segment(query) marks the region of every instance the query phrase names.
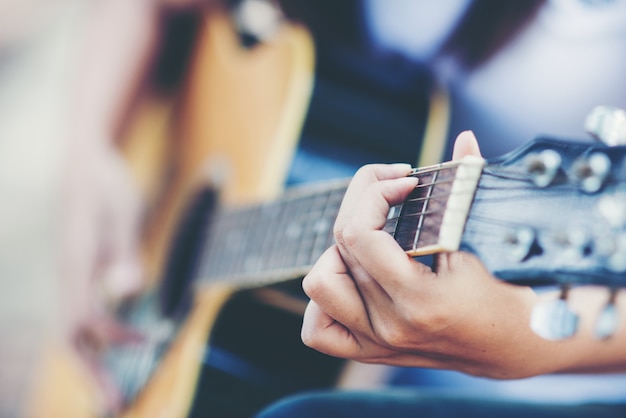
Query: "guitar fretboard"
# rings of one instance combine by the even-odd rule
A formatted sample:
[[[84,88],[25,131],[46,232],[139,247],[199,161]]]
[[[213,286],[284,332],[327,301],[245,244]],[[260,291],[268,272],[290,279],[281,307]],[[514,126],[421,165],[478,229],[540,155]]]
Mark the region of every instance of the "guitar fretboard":
[[[224,278],[234,278],[246,282],[261,282],[306,274],[309,268],[333,242],[333,225],[347,187],[348,181],[341,181],[330,185],[306,187],[290,190],[280,199],[259,205],[239,208],[227,208],[219,212],[211,224],[200,267],[199,277],[204,280],[214,281]]]
[[[384,229],[392,234],[401,247],[409,254],[415,256],[447,251],[454,251],[458,250],[467,217],[484,163],[482,159],[474,157],[467,157],[458,163],[452,162],[415,170],[411,175],[420,179],[417,187],[402,204],[391,209]]]
[[[206,231],[206,239],[197,277],[205,281],[236,280],[238,284],[260,284],[304,275],[327,248],[333,244],[333,226],[348,184],[346,180],[329,185],[298,188],[289,191],[280,199],[259,205],[236,208],[226,208],[216,214]],[[385,229],[394,236],[403,249],[413,256],[458,249],[465,222],[483,164],[481,159],[471,158],[458,163],[447,163],[416,170],[411,175],[419,178],[419,184],[405,202],[391,209]]]

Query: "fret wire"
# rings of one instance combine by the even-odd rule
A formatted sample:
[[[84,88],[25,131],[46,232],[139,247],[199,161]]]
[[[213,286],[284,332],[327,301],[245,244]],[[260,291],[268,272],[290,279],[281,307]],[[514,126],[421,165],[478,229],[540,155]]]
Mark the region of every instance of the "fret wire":
[[[474,178],[470,176],[465,176],[463,177],[459,176],[453,178],[439,181],[433,181],[429,183],[419,183],[417,184],[419,185],[415,186],[415,190],[420,188],[443,184],[452,183],[456,181],[474,181]],[[417,176],[412,175],[408,177],[419,177]],[[440,171],[436,173],[437,174],[443,171],[443,170]],[[457,167],[452,167],[455,168]]]
[[[327,214],[330,215],[330,219],[334,222],[337,216],[344,196],[347,188],[342,188],[333,191],[330,196],[327,208]],[[320,255],[334,243],[334,228],[330,227],[326,234],[324,245],[320,249]]]
[[[293,215],[287,227],[286,234],[288,240],[287,244],[287,248],[282,250],[284,251],[282,265],[285,268],[292,267],[295,263],[299,250],[299,248],[302,244],[302,223],[300,219],[304,208],[307,207],[306,202],[307,196],[302,196],[294,199],[293,211]]]
[[[242,256],[242,268],[241,273],[247,273],[256,270],[262,270],[264,259],[263,254],[265,250],[265,238],[269,235],[268,230],[269,221],[268,218],[268,206],[264,205],[259,205],[258,209],[254,212],[255,216],[253,225],[247,232],[248,237],[247,242],[247,250]]]
[[[243,249],[250,248],[250,245],[238,246],[239,249],[227,248],[214,240],[210,238],[210,244],[203,254],[200,268],[204,275],[211,276],[212,271],[220,272],[220,275],[232,270],[232,263],[234,259],[237,264],[241,259],[241,254]],[[231,230],[239,230],[241,234],[241,224],[233,223],[231,219],[241,217],[242,212],[236,209],[234,217],[232,210],[227,213],[231,216],[221,216],[227,219],[226,224],[230,227],[222,228],[219,232]],[[328,229],[326,244],[321,249],[319,243],[313,245],[311,258],[316,257],[319,252],[324,250],[334,241],[332,235],[332,229]],[[454,167],[446,167],[432,170],[424,170],[414,174],[417,176],[432,173],[437,173],[456,168]],[[432,187],[433,185],[447,183],[454,180],[437,180],[429,183],[419,184],[416,188]],[[205,236],[220,237],[221,234],[215,232],[212,227],[208,227],[204,234]],[[261,254],[262,256],[273,255],[271,249],[268,250],[267,242],[265,239]],[[259,235],[266,237],[259,228],[255,228],[255,231],[251,233],[252,241]],[[441,194],[436,196],[422,197],[413,200],[422,200],[439,199],[443,197]],[[338,204],[332,208],[335,215],[342,200],[338,199],[334,202]],[[212,226],[225,224],[218,219],[213,219]],[[336,190],[331,189],[331,192],[340,191],[342,197],[345,192],[345,186]],[[276,244],[273,247],[274,252],[280,248]],[[432,211],[424,210],[424,214],[434,213]],[[239,264],[235,271],[241,270],[241,264]],[[319,242],[319,237],[315,239]],[[254,245],[259,244],[254,241]],[[255,247],[257,253],[259,249]]]
[[[221,209],[219,215],[222,218],[220,222],[215,224],[212,233],[211,239],[208,246],[208,250],[213,259],[210,267],[216,276],[224,269],[224,265],[226,261],[226,249],[225,245],[220,245],[219,240],[223,239],[223,231],[228,221],[227,213],[222,210]]]
[[[247,256],[254,248],[253,236],[257,225],[255,222],[255,215],[259,207],[254,206],[246,209],[243,214],[244,218],[244,221],[239,229],[239,245],[232,248],[233,250],[234,261],[232,261],[232,267],[230,271],[230,275],[237,275],[246,271],[245,261],[248,260]]]
[[[291,218],[293,207],[292,196],[289,199],[282,202],[283,207],[281,212],[281,216],[276,229],[277,233],[272,253],[272,265],[274,269],[280,269],[282,265],[284,253],[285,238],[287,233],[285,220]]]
[[[324,248],[326,244],[327,240],[328,230],[332,230],[332,220],[330,221],[331,227],[326,229],[322,231],[316,230],[315,233],[312,247],[307,259],[306,264],[310,265],[321,255],[320,248]],[[335,190],[330,190],[325,196],[320,208],[320,212],[321,214],[319,222],[328,223],[328,208],[332,201],[332,197]]]
[[[291,249],[290,256],[292,257],[287,261],[287,265],[292,268],[297,265],[297,262],[299,255],[303,250],[305,243],[306,245],[305,227],[307,223],[306,220],[311,211],[311,196],[304,196],[299,198],[299,201],[296,207],[296,213],[295,220],[297,227],[298,235],[292,238],[297,241],[290,245]]]
[[[298,258],[296,261],[296,265],[308,265],[311,258],[311,254],[314,250],[316,240],[318,234],[316,230],[318,224],[323,218],[323,210],[326,204],[328,196],[326,194],[322,196],[318,195],[313,196],[313,202],[311,205],[312,210],[308,212],[309,216],[305,223],[306,226],[305,231],[312,231],[303,241],[303,250],[298,254]]]
[[[433,181],[429,183],[418,183],[415,187],[415,189],[419,189],[421,188],[435,186],[435,185],[451,183],[455,181],[454,177],[453,179],[440,181]],[[438,172],[433,175],[433,178],[436,174],[440,173]],[[418,177],[416,176],[408,176],[411,177]]]
[[[258,244],[262,242],[260,254],[262,259],[270,254],[270,258],[276,258],[275,251],[281,249],[279,245],[268,246],[268,240],[261,241],[256,239],[262,236],[268,239],[268,234],[263,232],[269,230],[271,225],[265,222],[265,216],[258,218],[259,222],[248,235],[248,239],[244,239],[245,243],[237,248],[227,248],[212,239],[208,250],[202,258],[202,271],[210,277],[210,272],[216,270],[222,274],[226,272],[233,271],[232,266],[233,258],[238,264],[234,271],[239,271],[243,270],[241,263],[241,253],[248,253],[247,249],[254,248],[255,252],[259,252]],[[313,242],[308,242],[306,235],[299,243],[299,253],[296,257],[296,263],[301,261],[305,258],[301,253],[308,252],[311,261],[317,258],[334,240],[332,233],[332,228],[325,228],[326,240],[325,245],[321,246],[320,237],[312,238]],[[332,210],[334,216],[329,222],[334,221],[346,187],[341,190],[331,190],[332,199],[326,199],[330,204],[326,211]],[[416,188],[432,187],[439,184],[451,183],[455,179],[443,180],[437,174],[450,169],[450,166],[444,169],[432,170],[437,179],[429,183],[419,184]],[[228,216],[227,228],[219,228],[224,231],[233,230],[241,230],[241,226],[233,222],[233,218],[241,217],[243,212],[237,211],[236,216]],[[426,201],[444,198],[449,195],[438,194],[415,198],[408,201]],[[436,212],[424,206],[421,211],[422,217]],[[320,214],[312,210],[309,215],[319,218]],[[205,231],[206,235],[217,236],[211,231]],[[405,214],[404,217],[416,216],[418,214]],[[220,224],[219,220],[214,220],[213,224]],[[420,221],[419,232],[423,229],[420,224],[424,221]],[[275,265],[285,264],[283,260]],[[329,218],[322,212],[321,217]],[[247,221],[252,218],[244,215]],[[421,172],[417,174],[424,174],[428,172]],[[259,229],[259,225],[266,227]],[[273,243],[280,243],[280,240],[276,241]],[[415,240],[419,240],[418,234]],[[284,234],[284,230],[279,233]]]
[[[397,217],[393,218],[390,218],[390,220],[401,219],[411,218],[413,217],[427,215],[437,214],[447,212],[457,212],[459,211],[464,212],[464,210],[462,210],[451,208],[446,208],[448,209],[438,210],[430,210],[430,211],[410,213],[406,215],[402,214]]]
[[[318,223],[323,216],[323,209],[326,202],[326,197],[322,201],[319,196],[314,196],[311,206],[311,211],[309,211],[309,217],[305,224],[306,226],[305,231],[309,231],[309,234],[307,234],[304,249],[298,255],[297,265],[307,265],[310,259],[314,246],[317,234],[316,229]]]
[[[224,250],[223,246],[218,245],[214,242],[211,243],[214,245],[209,245],[210,249],[206,255],[206,251],[202,258],[201,270],[204,272],[209,272],[212,270],[216,270],[214,267],[217,261],[219,262],[219,266],[217,270],[225,270],[228,263],[225,263],[230,255],[231,259],[234,252],[221,251],[222,255],[226,255],[227,257],[216,257],[216,248],[221,248]],[[417,177],[431,173],[439,173],[448,170],[452,170],[457,167],[456,165],[454,166],[442,167],[438,167],[428,170],[421,170],[411,175]],[[451,179],[449,180],[439,180],[428,183],[418,184],[417,188],[430,187],[437,184],[449,183],[455,180]],[[205,236],[214,236],[213,231],[209,231],[211,227],[204,223],[200,226],[206,228],[203,234]],[[222,223],[217,219],[213,219],[211,223],[214,225]],[[443,197],[439,195],[437,196],[432,196],[432,200]],[[457,180],[464,180],[461,178],[457,178]],[[235,212],[240,214],[240,210]],[[212,261],[209,263],[205,262],[207,261]],[[421,199],[428,199],[422,197]],[[240,257],[234,257],[238,259]]]
[[[279,221],[277,225],[275,239],[272,245],[270,264],[270,269],[278,269],[281,267],[282,259],[281,254],[282,256],[284,246],[286,231],[284,219],[290,217],[293,206],[292,204],[293,198],[289,196],[289,199],[281,200],[281,216],[279,217]]]
[[[262,205],[261,214],[264,215],[264,220],[259,222],[263,225],[262,233],[264,230],[265,232],[261,234],[262,239],[261,240],[259,255],[261,266],[265,268],[269,265],[272,259],[272,251],[274,251],[276,247],[277,241],[275,236],[275,232],[278,228],[277,227],[280,223],[280,219],[282,215],[284,206],[279,200]]]
[[[231,245],[228,247],[230,259],[228,263],[227,274],[230,276],[234,276],[238,275],[242,268],[243,258],[241,255],[246,253],[248,245],[247,233],[250,231],[250,225],[252,217],[249,210],[245,210],[240,214],[244,217],[240,217],[243,221],[235,226],[236,229],[233,231],[235,238],[235,245]]]
[[[231,244],[227,249],[228,250],[229,260],[226,267],[226,274],[229,276],[234,276],[240,273],[243,269],[243,260],[248,248],[249,240],[249,232],[251,229],[253,220],[253,216],[251,216],[255,209],[255,207],[249,208],[247,207],[233,213],[230,217],[230,223],[232,226],[229,235],[234,238],[234,246],[231,240]],[[243,221],[238,222],[238,218]]]
[[[426,197],[421,197],[412,199],[408,199],[404,202],[414,202],[432,200],[436,200],[445,198],[454,195],[456,196],[466,194],[473,194],[476,192],[472,191],[457,192],[459,191],[453,193],[439,194],[434,196]]]
[[[413,245],[413,249],[416,249],[418,244],[419,238],[421,234],[421,230],[423,226],[424,218],[424,214],[427,209],[428,204],[430,199],[425,199],[422,208],[422,214],[419,218],[414,240]],[[427,192],[427,198],[433,192],[434,186],[438,178],[440,171],[433,172],[433,181],[432,179],[433,186],[431,186]]]
[[[221,255],[218,266],[219,266],[218,272],[220,276],[228,275],[230,270],[232,266],[232,253],[228,245],[228,239],[233,239],[234,234],[239,233],[238,228],[233,227],[234,221],[233,223],[234,213],[232,212],[226,214],[226,220],[223,224],[223,227],[226,233],[221,235],[222,240],[226,240],[226,242],[216,243],[218,248]],[[236,212],[240,214],[240,211]]]
[[[416,176],[422,174],[431,174],[435,175],[441,171],[450,170],[457,168],[462,162],[455,162],[452,164],[447,164],[445,167],[443,163],[428,167],[414,169],[417,170],[408,175],[410,176]]]

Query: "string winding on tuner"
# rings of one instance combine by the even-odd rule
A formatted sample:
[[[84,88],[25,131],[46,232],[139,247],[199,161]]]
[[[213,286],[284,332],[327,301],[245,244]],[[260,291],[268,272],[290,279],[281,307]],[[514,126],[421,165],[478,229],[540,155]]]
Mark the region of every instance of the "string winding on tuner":
[[[583,191],[589,193],[594,193],[599,191],[604,184],[611,170],[611,162],[607,155],[600,152],[596,152],[585,158],[580,158],[575,162],[573,167],[574,175]]]
[[[546,187],[554,181],[558,173],[562,163],[562,159],[558,152],[550,149],[546,149],[538,153],[530,154],[525,161],[526,168],[536,186],[541,188]]]

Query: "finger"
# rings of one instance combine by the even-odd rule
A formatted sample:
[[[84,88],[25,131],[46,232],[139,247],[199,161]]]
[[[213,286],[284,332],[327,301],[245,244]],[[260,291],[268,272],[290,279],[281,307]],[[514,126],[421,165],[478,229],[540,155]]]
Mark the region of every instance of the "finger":
[[[379,181],[399,178],[407,176],[411,170],[410,164],[370,164],[360,168],[352,179],[343,199],[340,210],[336,219],[336,224],[342,224],[347,220],[345,215],[352,213],[356,206],[360,203],[360,198],[365,189],[371,184]]]
[[[458,160],[468,155],[481,156],[479,146],[476,138],[473,132],[468,130],[460,133],[457,137],[455,141],[452,160]]]
[[[369,310],[369,301],[382,302],[389,299],[387,288],[395,288],[395,278],[408,269],[413,272],[414,263],[399,246],[390,234],[381,230],[385,223],[389,206],[405,199],[417,183],[417,179],[409,178],[401,179],[380,181],[372,184],[362,193],[351,217],[346,217],[346,222],[336,226],[335,235],[340,252],[362,293],[366,296],[365,301]]]
[[[325,312],[312,300],[308,305],[304,315],[301,337],[304,344],[316,350],[329,355],[344,358],[357,358],[360,351],[360,346],[356,337],[348,328],[336,320]]]
[[[366,334],[371,331],[367,313],[360,294],[341,257],[336,246],[333,246],[322,255],[307,276],[303,279],[302,286],[304,291],[315,303],[324,312],[335,321],[341,324],[354,333]]]
[[[418,179],[414,177],[402,177],[400,178],[383,180],[374,182],[369,184],[362,189],[359,194],[353,194],[344,198],[345,205],[343,204],[338,214],[335,226],[335,232],[339,234],[339,239],[341,239],[346,229],[350,229],[355,223],[355,214],[360,214],[358,229],[352,231],[363,233],[374,230],[381,230],[386,222],[390,207],[398,204],[404,201],[417,185]]]

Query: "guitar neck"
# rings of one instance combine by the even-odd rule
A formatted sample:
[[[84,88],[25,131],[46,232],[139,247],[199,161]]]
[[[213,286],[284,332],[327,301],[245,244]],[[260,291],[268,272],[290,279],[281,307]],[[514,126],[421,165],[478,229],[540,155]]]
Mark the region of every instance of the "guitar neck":
[[[479,180],[484,162],[481,158],[469,156],[458,162],[450,162],[415,170],[410,175],[419,178],[418,186],[401,205],[391,208],[384,230],[392,234],[401,247],[411,256],[417,256],[458,250],[466,221]]]
[[[626,218],[623,210],[626,200],[622,185],[626,179],[621,163],[626,156],[626,147],[607,148],[596,144],[574,144],[545,139],[540,139],[487,164],[480,158],[469,156],[462,160],[414,170],[410,175],[420,179],[417,187],[402,204],[391,208],[384,230],[392,234],[401,247],[411,256],[462,250],[476,254],[495,277],[522,284],[596,285],[623,287],[623,275],[626,270]],[[200,280],[228,280],[235,284],[266,284],[304,275],[319,257],[333,242],[333,225],[348,182],[342,182],[290,191],[281,199],[261,205],[222,211],[207,226],[205,243],[198,273]]]
[[[228,208],[217,213],[206,229],[207,237],[198,272],[199,279],[208,281],[236,280],[238,284],[260,284],[304,275],[325,250],[333,244],[333,225],[348,184],[347,179],[333,183],[290,190],[280,199],[260,205],[237,208]],[[404,203],[392,208],[385,229],[394,236],[403,249],[413,256],[458,249],[467,216],[483,164],[481,158],[469,157],[460,162],[446,163],[415,170],[410,175],[419,178],[419,184]]]
[[[197,275],[200,281],[212,282],[226,280],[242,285],[251,285],[273,281],[279,281],[304,275],[317,259],[333,242],[333,225],[348,184],[347,179],[334,182],[300,187],[289,190],[279,199],[261,204],[236,208],[228,207],[218,211],[206,227],[206,237]]]

